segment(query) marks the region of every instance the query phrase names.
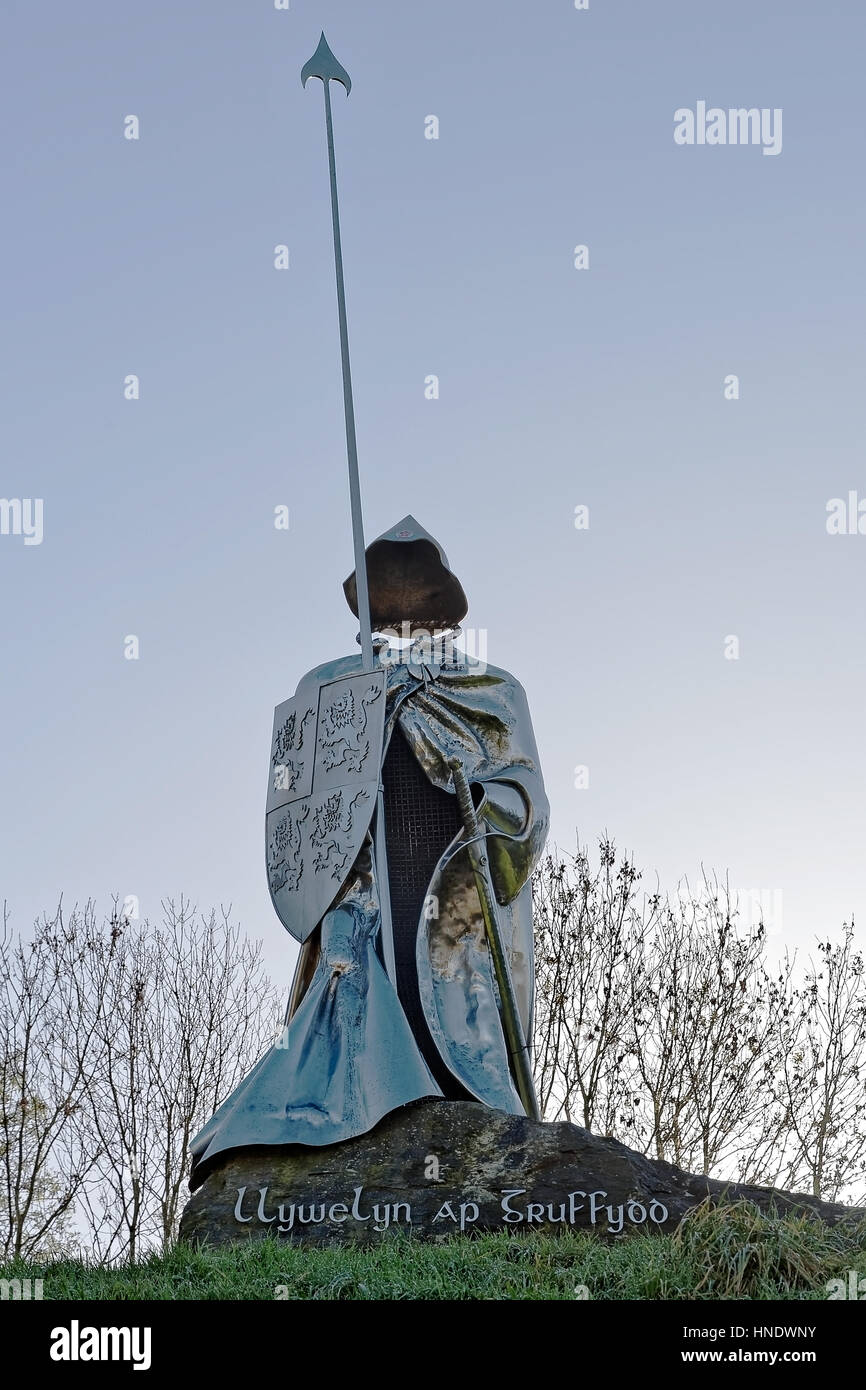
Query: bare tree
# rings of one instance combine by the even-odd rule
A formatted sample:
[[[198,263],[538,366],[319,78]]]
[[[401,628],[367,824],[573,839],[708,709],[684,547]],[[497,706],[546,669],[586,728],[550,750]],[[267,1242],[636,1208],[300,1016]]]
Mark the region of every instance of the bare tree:
[[[596,868],[582,849],[573,857],[548,856],[535,875],[537,986],[535,1057],[540,1100],[547,1119],[569,1118],[692,1171],[788,1187],[805,1187],[828,1200],[851,1195],[866,1171],[866,971],[849,926],[839,942],[819,941],[817,964],[809,962],[804,975],[791,955],[770,969],[763,923],[742,926],[727,886],[707,876],[697,892],[684,883],[674,898],[638,894],[639,875],[627,856],[617,866],[614,845],[603,839]]]
[[[639,876],[630,860],[624,857],[617,869],[615,847],[604,839],[599,846],[600,868],[593,873],[587,853],[581,849],[567,860],[548,854],[534,880],[536,948],[536,1001],[534,1039],[539,1103],[547,1118],[574,1120],[605,1135],[628,1132],[634,1127],[633,1104],[623,1063],[630,1036],[629,967],[641,947],[647,927],[635,903]]]
[[[692,893],[685,884],[673,903],[666,902],[630,971],[631,1059],[646,1115],[648,1142],[656,1156],[705,1174],[731,1168],[751,1142],[754,1097],[776,1037],[775,1022],[782,998],[767,974],[764,961],[764,930],[761,923],[743,930],[736,925],[736,911],[726,887],[706,877],[700,891]]]
[[[67,1248],[71,1240],[71,1218],[96,1157],[82,1123],[83,1109],[100,1062],[100,998],[111,964],[111,952],[98,949],[92,903],[65,919],[60,906],[52,919],[45,917],[37,924],[34,937],[27,942],[11,930],[5,906],[0,944],[0,1180],[5,1221],[0,1229],[0,1246],[5,1256],[33,1257]]]
[[[844,925],[841,942],[818,941],[818,960],[808,960],[804,981],[790,992],[786,1013],[779,1021],[777,1044],[782,1063],[766,1089],[785,1142],[761,1154],[761,1165],[765,1180],[776,1181],[834,1200],[862,1183],[866,1168],[866,977],[862,952],[854,947],[854,923]]]
[[[162,923],[131,922],[114,913],[98,925],[93,906],[41,920],[32,941],[12,933],[5,918],[0,947],[0,1176],[5,1219],[1,1249],[6,1256],[54,1253],[77,1241],[102,1260],[135,1259],[153,1248],[165,1248],[175,1234],[187,1171],[189,1141],[278,1032],[279,1000],[263,969],[260,943],[245,939],[226,913],[202,917],[183,900],[164,903]]]
[[[167,1248],[176,1232],[188,1163],[189,1141],[275,1037],[279,1023],[278,998],[262,967],[260,942],[245,940],[226,912],[204,918],[183,899],[163,904],[163,921],[155,926],[126,922],[121,925],[116,967],[112,973],[101,1035],[101,1061],[87,1095],[90,1124],[98,1142],[98,1156],[83,1196],[94,1247],[102,1259],[122,1257],[134,1260],[145,1250]]]

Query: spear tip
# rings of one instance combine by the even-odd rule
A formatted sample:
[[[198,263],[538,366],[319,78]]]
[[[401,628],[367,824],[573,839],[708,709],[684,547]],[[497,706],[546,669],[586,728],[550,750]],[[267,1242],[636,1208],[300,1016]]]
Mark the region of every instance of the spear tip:
[[[352,85],[349,75],[335,57],[328,44],[323,30],[315,53],[302,69],[301,74],[302,87],[305,87],[308,80],[312,77],[317,77],[325,83],[334,79],[344,85],[348,96]]]

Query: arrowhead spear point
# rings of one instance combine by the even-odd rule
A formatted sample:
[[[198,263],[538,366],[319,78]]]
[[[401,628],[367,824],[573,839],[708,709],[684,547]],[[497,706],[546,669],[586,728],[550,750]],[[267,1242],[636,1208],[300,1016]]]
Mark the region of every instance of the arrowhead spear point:
[[[310,77],[317,77],[325,83],[331,80],[335,80],[343,84],[348,96],[352,85],[349,75],[335,57],[328,44],[323,30],[315,53],[302,69],[301,74],[302,85],[304,88]]]

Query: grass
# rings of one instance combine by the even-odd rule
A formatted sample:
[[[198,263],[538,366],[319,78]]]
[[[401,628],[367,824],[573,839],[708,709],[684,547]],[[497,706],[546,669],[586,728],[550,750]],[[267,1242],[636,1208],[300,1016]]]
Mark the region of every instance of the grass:
[[[75,1260],[0,1266],[0,1278],[43,1278],[45,1300],[272,1300],[278,1296],[294,1300],[572,1300],[583,1297],[599,1300],[759,1299],[826,1300],[826,1281],[851,1269],[866,1275],[866,1223],[830,1228],[809,1218],[763,1215],[746,1203],[721,1207],[699,1206],[672,1235],[636,1233],[607,1244],[589,1232],[512,1234],[504,1231],[432,1244],[399,1234],[372,1248],[301,1249],[271,1240],[216,1250],[181,1246],[132,1266],[102,1267]]]

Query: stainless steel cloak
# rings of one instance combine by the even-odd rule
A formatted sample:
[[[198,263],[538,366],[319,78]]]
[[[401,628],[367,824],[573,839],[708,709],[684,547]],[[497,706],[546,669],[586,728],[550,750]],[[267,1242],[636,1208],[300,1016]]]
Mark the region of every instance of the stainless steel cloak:
[[[292,787],[275,795],[296,797],[283,815],[277,805],[269,855],[271,893],[285,926],[304,943],[293,990],[293,1013],[281,1037],[193,1140],[192,1186],[200,1184],[216,1157],[232,1149],[257,1145],[326,1145],[365,1133],[393,1109],[428,1096],[473,1099],[511,1113],[524,1113],[510,1072],[478,893],[456,818],[453,835],[438,855],[412,927],[414,1010],[404,980],[391,979],[385,964],[396,954],[385,947],[374,837],[375,785],[402,740],[434,795],[454,801],[449,759],[461,757],[485,832],[489,861],[524,1030],[531,1037],[533,982],[531,875],[547,837],[548,807],[525,696],[514,676],[453,651],[441,664],[403,659],[379,647],[377,681],[384,694],[381,747],[375,768],[358,770],[350,788],[330,789],[337,774],[335,739],[319,738],[319,752],[312,751],[309,719],[303,746],[302,717],[324,709],[323,692],[345,692],[328,703],[330,732],[351,709],[369,742],[378,695],[371,676],[362,681],[360,656],[348,657],[315,669],[302,679],[275,744]],[[325,746],[327,796],[304,800],[305,750],[317,760]],[[342,739],[358,763],[358,734]],[[414,852],[430,849],[422,832]],[[330,894],[326,909],[317,909],[323,890]],[[357,849],[341,866],[348,844]]]

